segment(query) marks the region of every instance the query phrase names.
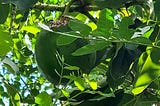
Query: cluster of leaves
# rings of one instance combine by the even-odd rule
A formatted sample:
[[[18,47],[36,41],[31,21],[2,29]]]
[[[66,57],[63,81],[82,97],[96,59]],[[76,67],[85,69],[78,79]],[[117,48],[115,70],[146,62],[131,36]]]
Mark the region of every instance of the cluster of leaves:
[[[90,105],[133,106],[149,106],[155,103],[158,103],[160,98],[160,55],[160,45],[159,43],[160,39],[159,34],[160,28],[159,24],[160,16],[160,0],[90,0],[20,0],[0,0],[0,61],[1,59],[0,68],[0,104],[5,105],[7,100],[8,105],[19,106],[23,104],[32,105],[50,106],[51,105],[77,105],[81,106]],[[56,46],[59,53],[53,56],[58,56],[62,63],[61,67],[63,71],[68,71],[77,72],[78,76],[72,73],[60,77],[68,79],[65,84],[60,81],[56,85],[49,82],[41,73],[35,60],[35,44],[39,34],[42,30],[51,33],[58,34],[55,45],[49,45],[49,49]],[[64,24],[59,22],[61,15],[71,18]],[[51,22],[55,23],[54,28],[47,22]],[[44,41],[44,44],[40,44],[37,46],[41,47],[48,43]],[[48,60],[47,55],[42,58]],[[48,76],[54,76],[46,72]],[[73,45],[78,41],[77,46]]]

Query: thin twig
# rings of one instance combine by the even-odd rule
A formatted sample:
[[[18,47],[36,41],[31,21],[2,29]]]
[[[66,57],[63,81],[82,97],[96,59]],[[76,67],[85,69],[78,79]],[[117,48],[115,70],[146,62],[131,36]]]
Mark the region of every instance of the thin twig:
[[[71,6],[75,0],[71,0],[65,8],[63,14],[64,15],[68,12],[69,12]]]
[[[10,24],[9,33],[12,34],[12,30],[13,28],[14,22],[16,15],[16,6],[15,6],[11,4],[10,7],[11,5],[11,20]]]

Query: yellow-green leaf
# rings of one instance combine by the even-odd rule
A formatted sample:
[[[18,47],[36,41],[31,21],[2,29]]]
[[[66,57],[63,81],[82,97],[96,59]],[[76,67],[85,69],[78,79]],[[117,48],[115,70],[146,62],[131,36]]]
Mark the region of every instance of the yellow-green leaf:
[[[63,89],[61,90],[64,96],[68,98],[70,97],[69,91],[68,93],[65,89]]]
[[[139,60],[139,74],[136,80],[135,81],[134,87],[132,91],[132,93],[136,95],[142,92],[143,92],[143,90],[147,88],[151,83],[153,81],[160,76],[160,58],[159,53],[160,55],[160,50],[156,48],[152,48],[150,53],[149,49],[147,53],[148,56],[146,56],[144,52],[144,55],[143,53]],[[142,63],[143,62],[145,63]]]
[[[84,84],[85,83],[80,80],[75,80],[74,83],[78,88],[79,90],[84,91],[85,89]]]
[[[98,86],[97,82],[93,81],[89,82],[90,87],[94,90],[96,90]]]
[[[11,37],[9,33],[2,31],[4,30],[0,28],[0,56],[4,56],[6,53],[10,51],[13,44]]]
[[[7,91],[9,95],[11,102],[13,106],[20,106],[20,97],[17,90],[9,84],[6,82],[4,82],[5,86],[7,89]]]
[[[26,31],[35,35],[36,34],[41,31],[40,30],[38,27],[32,26],[23,26],[21,30],[22,30]]]
[[[38,94],[35,99],[35,103],[39,104],[41,106],[50,106],[52,102],[52,100],[49,94],[45,92],[41,92],[43,93]]]

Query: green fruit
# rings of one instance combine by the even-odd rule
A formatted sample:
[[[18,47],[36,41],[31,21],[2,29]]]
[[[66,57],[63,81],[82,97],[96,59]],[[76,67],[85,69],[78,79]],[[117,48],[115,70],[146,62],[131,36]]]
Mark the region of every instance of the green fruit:
[[[54,84],[58,84],[61,78],[61,84],[64,83],[65,83],[69,80],[62,78],[62,76],[67,75],[68,75],[71,73],[76,72],[75,74],[76,76],[77,71],[65,70],[61,68],[64,67],[61,62],[57,57],[58,53],[60,57],[64,56],[64,62],[69,65],[79,67],[82,71],[83,73],[87,73],[87,74],[97,65],[101,62],[102,58],[105,59],[104,56],[106,50],[103,50],[98,52],[94,52],[94,53],[81,56],[73,56],[72,53],[76,50],[80,48],[85,45],[89,44],[89,41],[84,39],[77,39],[71,43],[66,45],[61,46],[57,46],[56,43],[57,39],[59,35],[52,32],[46,31],[47,30],[42,30],[39,35],[36,42],[35,46],[35,50],[36,60],[40,71],[43,73],[46,78],[47,79]]]
[[[57,70],[57,72],[61,71],[61,64],[59,63],[58,62],[56,55],[56,40],[58,35],[55,34],[51,32],[44,30],[42,30],[39,35],[36,42],[35,46],[35,50],[36,60],[40,71],[42,71],[42,72],[47,79],[54,84],[58,84],[59,80],[60,80],[60,76],[56,73]]]
[[[81,69],[83,73],[87,73],[88,74],[95,65],[96,53],[88,54],[89,55],[77,56],[73,56],[72,53],[78,49],[89,43],[89,41],[84,39],[76,39],[75,41],[70,44],[62,46],[59,46],[58,49],[59,53],[64,56],[65,60],[66,63],[70,65],[79,67]]]

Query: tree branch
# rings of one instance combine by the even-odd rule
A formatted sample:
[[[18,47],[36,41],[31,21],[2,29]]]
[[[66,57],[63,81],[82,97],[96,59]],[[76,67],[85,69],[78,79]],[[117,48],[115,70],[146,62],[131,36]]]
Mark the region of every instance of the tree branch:
[[[64,15],[68,12],[69,12],[71,4],[72,5],[74,1],[75,0],[71,0],[65,8],[63,14]]]
[[[62,13],[65,9],[65,5],[59,5],[45,4],[37,4],[32,7],[35,9],[47,11],[62,11]],[[79,12],[79,11],[81,7],[82,6],[76,5],[71,5],[69,11],[70,12],[77,12],[75,11]],[[101,9],[96,6],[90,5],[89,5],[85,8],[87,8],[87,11],[96,11]]]

